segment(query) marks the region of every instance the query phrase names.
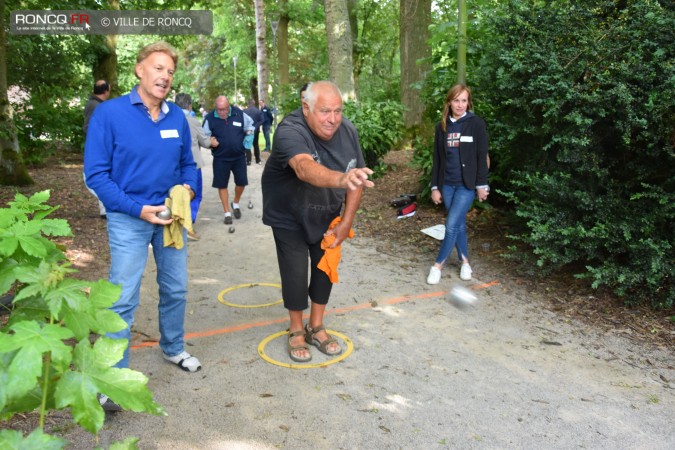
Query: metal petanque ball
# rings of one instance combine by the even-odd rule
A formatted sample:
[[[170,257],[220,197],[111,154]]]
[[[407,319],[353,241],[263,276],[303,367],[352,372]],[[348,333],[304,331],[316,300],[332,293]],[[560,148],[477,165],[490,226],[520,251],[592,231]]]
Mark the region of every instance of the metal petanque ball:
[[[235,232],[235,228],[234,226],[230,226],[228,231],[230,232],[228,233],[233,233]]]
[[[249,201],[248,205],[248,209],[253,209],[254,206],[252,201]]]
[[[172,217],[172,212],[169,207],[166,207],[166,209],[157,213],[156,212],[156,216],[160,219],[165,220],[171,219]]]
[[[473,306],[477,298],[472,291],[462,286],[453,286],[450,292],[450,300],[452,305],[460,309],[465,309],[469,307]]]

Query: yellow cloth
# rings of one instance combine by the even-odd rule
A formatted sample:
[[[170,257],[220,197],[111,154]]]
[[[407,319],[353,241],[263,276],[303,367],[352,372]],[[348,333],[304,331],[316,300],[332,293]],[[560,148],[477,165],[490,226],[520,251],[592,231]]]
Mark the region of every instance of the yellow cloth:
[[[173,221],[171,224],[164,226],[163,237],[165,247],[172,246],[178,249],[182,249],[184,245],[183,234],[183,228],[186,228],[189,232],[193,232],[190,203],[190,191],[182,185],[175,185],[170,191],[170,197],[165,200],[165,205],[171,209]]]
[[[325,252],[317,267],[328,275],[330,280],[333,284],[338,282],[338,273],[337,269],[341,259],[341,245],[339,245],[334,248],[330,248],[336,238],[332,233],[331,235],[325,235],[321,243],[321,247]],[[329,230],[332,229],[341,221],[341,217],[336,217],[329,226]],[[355,232],[350,227],[348,238],[353,238]]]

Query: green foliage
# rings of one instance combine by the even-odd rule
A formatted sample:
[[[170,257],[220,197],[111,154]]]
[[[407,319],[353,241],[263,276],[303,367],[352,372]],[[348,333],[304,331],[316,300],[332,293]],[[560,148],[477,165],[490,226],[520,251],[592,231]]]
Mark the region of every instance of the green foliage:
[[[62,251],[48,237],[71,236],[71,231],[66,221],[46,218],[57,208],[48,206],[49,192],[44,190],[28,198],[19,193],[7,208],[0,209],[0,294],[12,293],[14,308],[7,324],[0,332],[0,418],[7,420],[16,414],[38,409],[40,413],[40,429],[20,441],[20,432],[1,432],[0,447],[33,449],[62,448],[63,441],[41,433],[47,410],[69,408],[75,422],[91,433],[97,433],[103,425],[104,413],[97,399],[97,393],[103,393],[125,409],[159,415],[164,411],[153,401],[151,392],[147,388],[147,378],[139,372],[111,367],[122,358],[127,341],[100,337],[91,344],[90,334],[103,335],[121,330],[127,325],[118,315],[109,309],[119,297],[121,288],[103,280],[93,283],[72,279],[67,276],[74,272]],[[135,442],[129,441],[121,448],[135,448]]]
[[[422,170],[422,175],[420,181],[421,186],[423,187],[420,193],[421,198],[430,199],[431,193],[431,174],[433,166],[434,140],[434,135],[433,131],[427,130],[426,132],[422,132],[417,136],[413,145],[415,150],[413,155],[412,164]]]
[[[356,35],[353,35],[353,58],[354,74],[358,99],[362,101],[384,101],[394,98],[399,98],[400,75],[399,56],[399,28],[391,25],[399,21],[399,0],[382,0],[375,2],[354,2],[354,6],[350,11],[356,21]]]
[[[649,301],[656,307],[670,307],[675,300],[673,241],[675,234],[675,180],[672,169],[675,157],[673,150],[675,89],[675,11],[651,0],[610,1],[596,0],[582,4],[564,0],[542,3],[513,0],[502,4],[502,14],[494,15],[483,60],[490,63],[478,76],[481,93],[492,107],[486,115],[490,130],[493,171],[505,183],[502,190],[515,207],[522,226],[516,238],[532,247],[538,269],[544,274],[563,267],[581,267],[577,276],[590,279],[594,287],[608,286],[629,303]]]
[[[366,166],[380,173],[386,169],[382,162],[382,158],[393,148],[399,144],[403,136],[402,119],[403,108],[401,104],[393,101],[375,102],[360,101],[358,102],[345,102],[344,107],[344,115],[355,125],[358,132]]]
[[[4,449],[15,449],[19,450],[30,449],[53,450],[59,450],[64,448],[66,444],[65,440],[43,433],[42,429],[37,429],[24,438],[21,432],[12,430],[0,430],[0,447]]]
[[[12,89],[11,104],[16,113],[15,117],[20,145],[25,163],[40,163],[54,151],[54,144],[58,142],[67,142],[74,149],[81,150],[83,146],[83,108],[94,84],[87,64],[93,61],[94,50],[83,36],[31,35],[8,35],[7,58],[8,74],[8,84]],[[35,61],[39,54],[39,64]],[[36,64],[40,65],[36,71]]]

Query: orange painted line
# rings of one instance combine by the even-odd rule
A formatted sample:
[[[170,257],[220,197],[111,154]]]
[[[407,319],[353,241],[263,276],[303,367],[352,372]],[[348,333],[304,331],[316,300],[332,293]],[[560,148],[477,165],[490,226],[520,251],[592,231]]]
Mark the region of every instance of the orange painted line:
[[[185,335],[185,339],[193,339],[214,336],[254,328],[262,327],[275,324],[288,322],[288,317],[277,319],[238,325],[227,327],[220,329],[189,333]],[[413,300],[435,298],[447,294],[449,291],[438,291],[438,292],[401,296],[377,302],[379,304],[391,305],[408,301]],[[345,313],[373,307],[371,302],[369,302],[348,307],[329,310],[325,314],[334,314]],[[156,340],[151,342],[144,342],[131,346],[131,350],[159,346]],[[472,287],[473,290],[478,290],[500,284],[499,280],[495,280],[491,282],[478,285]],[[310,314],[304,314],[303,318],[308,318]]]
[[[486,283],[478,285],[475,285],[470,288],[473,290],[478,290],[483,289],[497,285],[501,284],[499,280],[493,280],[493,281]]]

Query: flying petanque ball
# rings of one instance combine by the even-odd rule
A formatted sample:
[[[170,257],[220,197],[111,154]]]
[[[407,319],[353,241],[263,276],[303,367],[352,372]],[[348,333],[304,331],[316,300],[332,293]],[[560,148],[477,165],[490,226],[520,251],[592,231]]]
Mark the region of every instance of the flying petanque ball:
[[[230,232],[228,233],[233,233],[235,232],[235,228],[234,226],[230,226],[228,231]]]
[[[165,220],[171,219],[172,217],[172,212],[169,207],[166,207],[166,209],[157,213],[156,212],[156,216],[160,219]]]
[[[452,305],[460,309],[466,309],[474,305],[477,298],[472,291],[462,286],[457,285],[453,286],[450,292],[450,301]]]

